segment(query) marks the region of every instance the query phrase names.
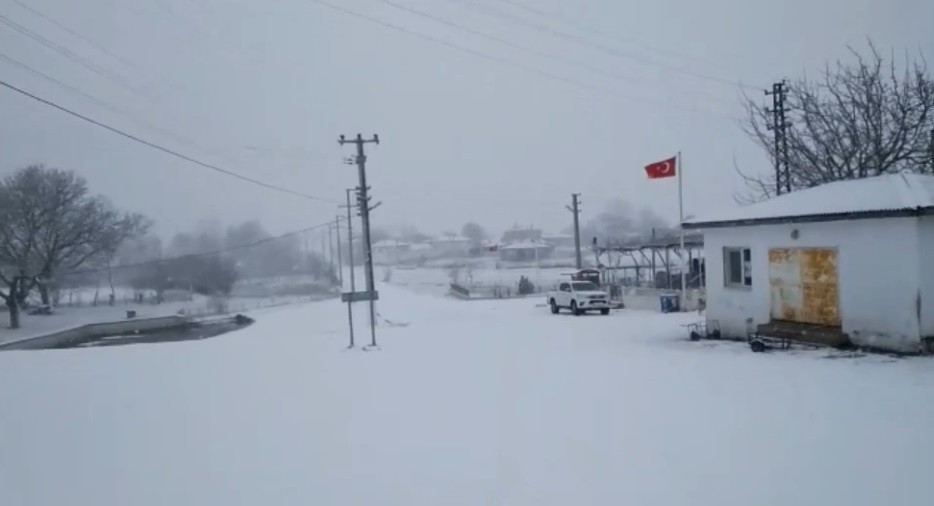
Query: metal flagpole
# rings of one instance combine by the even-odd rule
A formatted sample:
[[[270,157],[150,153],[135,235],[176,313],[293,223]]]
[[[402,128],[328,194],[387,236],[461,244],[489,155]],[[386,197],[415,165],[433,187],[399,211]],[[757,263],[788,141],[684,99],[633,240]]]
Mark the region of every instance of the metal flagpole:
[[[682,155],[680,150],[677,156],[678,193],[679,203],[679,218],[680,238],[681,270],[682,308],[686,300],[687,290],[686,277],[687,279],[686,266],[684,265],[685,253],[685,242],[683,222],[684,220],[683,206],[682,163]]]

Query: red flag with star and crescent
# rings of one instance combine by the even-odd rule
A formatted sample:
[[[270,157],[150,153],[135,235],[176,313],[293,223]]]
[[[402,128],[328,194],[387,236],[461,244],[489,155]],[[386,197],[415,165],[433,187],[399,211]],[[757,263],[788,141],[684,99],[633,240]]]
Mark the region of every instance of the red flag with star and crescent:
[[[645,166],[646,173],[649,179],[654,179],[672,177],[676,176],[676,165],[677,157],[672,157],[668,159],[650,164]]]

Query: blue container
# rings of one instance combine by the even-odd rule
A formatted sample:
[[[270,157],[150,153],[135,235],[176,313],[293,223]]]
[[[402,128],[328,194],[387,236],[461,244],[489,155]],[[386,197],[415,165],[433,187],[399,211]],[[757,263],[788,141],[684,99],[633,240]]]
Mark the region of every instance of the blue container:
[[[680,305],[679,296],[675,294],[666,294],[660,296],[660,300],[661,310],[662,313],[679,312],[680,310]]]

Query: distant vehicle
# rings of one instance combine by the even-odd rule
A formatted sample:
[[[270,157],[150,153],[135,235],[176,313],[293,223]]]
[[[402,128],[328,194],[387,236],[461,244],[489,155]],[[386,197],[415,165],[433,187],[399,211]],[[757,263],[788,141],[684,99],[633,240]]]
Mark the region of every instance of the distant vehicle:
[[[590,281],[576,281],[560,282],[557,289],[548,293],[548,301],[552,314],[558,314],[561,309],[568,309],[575,315],[581,315],[588,311],[599,311],[603,315],[608,315],[610,310],[608,295],[605,291],[600,290],[599,286]]]
[[[600,276],[600,271],[597,269],[582,269],[570,274],[572,281],[589,281],[600,287],[601,283]]]

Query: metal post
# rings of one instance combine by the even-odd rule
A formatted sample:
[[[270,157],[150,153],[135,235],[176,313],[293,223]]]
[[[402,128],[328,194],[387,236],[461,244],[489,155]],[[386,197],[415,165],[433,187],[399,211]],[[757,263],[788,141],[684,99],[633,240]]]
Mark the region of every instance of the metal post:
[[[350,281],[350,293],[355,293],[355,269],[353,253],[353,241],[352,210],[350,195],[353,189],[346,189],[346,200],[347,220],[349,259]],[[352,301],[348,300],[348,317],[350,333],[350,343],[349,348],[354,348],[353,314],[352,309]]]
[[[352,210],[350,194],[355,189],[346,189],[346,199],[348,234],[349,263],[350,273],[350,290],[351,292],[355,291],[355,273],[353,241],[352,214]]]
[[[678,166],[677,168],[678,182],[680,239],[680,253],[679,257],[682,261],[681,272],[682,308],[686,300],[687,291],[685,266],[683,264],[685,256],[685,236],[683,223],[684,221],[683,200],[682,177],[682,155],[679,150],[677,158]]]
[[[574,225],[575,252],[576,267],[579,271],[582,267],[582,262],[580,240],[579,213],[579,193],[574,193],[572,196],[572,206],[566,206],[567,209],[573,213],[574,217],[573,221]]]
[[[337,265],[338,279],[342,290],[343,288],[343,267],[342,252],[339,220],[340,222],[340,216],[338,216],[335,221],[336,235],[337,248],[338,260]]]
[[[328,224],[327,237],[328,259],[332,273],[336,274],[334,263],[333,233],[333,224]]]
[[[667,244],[665,247],[665,253],[664,260],[667,276],[667,287],[670,291],[673,288],[671,272],[670,248]]]

